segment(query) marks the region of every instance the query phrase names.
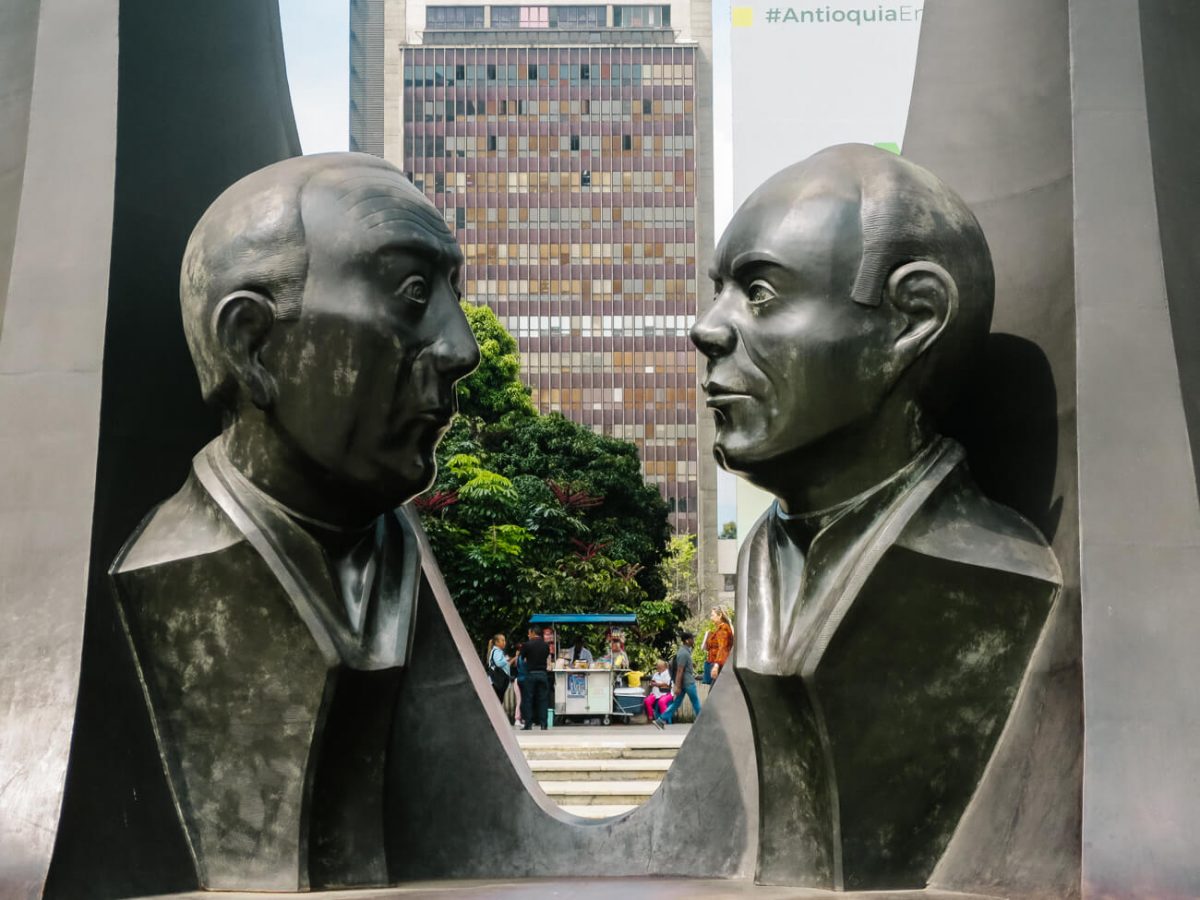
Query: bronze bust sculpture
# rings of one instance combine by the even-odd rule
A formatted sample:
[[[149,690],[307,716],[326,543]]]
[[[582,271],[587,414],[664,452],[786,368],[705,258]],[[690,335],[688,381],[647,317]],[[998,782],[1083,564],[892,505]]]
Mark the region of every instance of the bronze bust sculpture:
[[[113,584],[155,728],[160,754],[202,888],[284,889],[387,882],[383,832],[386,758],[399,683],[408,654],[422,570],[418,520],[403,504],[430,485],[435,473],[435,448],[456,410],[455,383],[478,363],[478,349],[458,302],[461,253],[437,210],[393,166],[371,156],[345,153],[289,159],[253,173],[224,192],[199,220],[186,249],[180,288],[185,331],[205,397],[226,412],[223,434],[198,453],[182,490],[148,515],[111,566]]]
[[[987,338],[993,302],[993,268],[983,231],[965,203],[933,175],[898,156],[864,145],[842,145],[828,149],[769,178],[738,210],[716,249],[714,306],[693,326],[692,339],[708,360],[704,388],[716,421],[715,456],[721,465],[774,494],[777,500],[747,535],[738,564],[735,667],[752,713],[760,769],[760,881],[834,888],[923,887],[972,794],[1004,725],[1044,619],[1061,586],[1058,566],[1040,533],[1019,514],[984,497],[972,480],[960,445],[938,434],[937,422]]]

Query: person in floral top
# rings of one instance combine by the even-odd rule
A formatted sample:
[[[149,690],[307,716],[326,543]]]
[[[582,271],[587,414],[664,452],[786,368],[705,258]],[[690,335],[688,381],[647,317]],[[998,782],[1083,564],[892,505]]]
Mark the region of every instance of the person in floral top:
[[[706,660],[704,665],[703,680],[704,684],[712,684],[727,661],[733,648],[733,630],[727,614],[719,608],[713,608],[711,612],[712,626],[705,639]]]

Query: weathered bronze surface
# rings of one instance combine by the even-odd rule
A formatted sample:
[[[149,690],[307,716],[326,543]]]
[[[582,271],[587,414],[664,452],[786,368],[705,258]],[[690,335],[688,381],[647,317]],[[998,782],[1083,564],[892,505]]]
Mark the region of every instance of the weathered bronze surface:
[[[824,151],[769,178],[737,211],[716,252],[714,305],[694,326],[692,338],[708,360],[704,386],[718,429],[714,452],[721,465],[771,492],[778,499],[748,535],[738,566],[736,668],[754,719],[760,783],[760,882],[850,889],[922,887],[937,863],[983,771],[1006,719],[1041,627],[1061,585],[1058,567],[1040,532],[1020,515],[984,496],[972,480],[961,446],[939,434],[938,415],[948,408],[987,338],[993,299],[993,268],[982,229],[961,199],[931,174],[904,159],[871,147],[844,144]]]
[[[478,350],[458,303],[459,250],[437,211],[392,165],[362,154],[330,154],[286,160],[245,177],[214,202],[194,230],[182,264],[181,297],[185,330],[205,397],[227,413],[223,434],[198,453],[185,486],[146,518],[111,567],[121,615],[136,660],[170,787],[202,888],[278,889],[387,883],[383,803],[396,699],[409,651],[422,568],[416,520],[401,506],[432,483],[435,447],[456,410],[454,383],[478,363]]]

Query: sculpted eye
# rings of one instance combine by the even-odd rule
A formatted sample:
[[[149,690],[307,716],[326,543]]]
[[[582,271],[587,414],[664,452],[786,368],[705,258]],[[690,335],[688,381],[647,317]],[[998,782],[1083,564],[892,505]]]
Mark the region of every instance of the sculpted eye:
[[[768,303],[773,300],[778,296],[774,289],[765,281],[760,279],[751,283],[747,293],[748,299],[751,305],[759,306]]]
[[[429,289],[425,278],[419,275],[412,275],[403,281],[395,293],[399,296],[416,303],[423,305],[427,303],[429,298]]]
[[[719,278],[713,278],[714,290],[714,298],[719,297],[722,292],[724,287],[723,280]]]

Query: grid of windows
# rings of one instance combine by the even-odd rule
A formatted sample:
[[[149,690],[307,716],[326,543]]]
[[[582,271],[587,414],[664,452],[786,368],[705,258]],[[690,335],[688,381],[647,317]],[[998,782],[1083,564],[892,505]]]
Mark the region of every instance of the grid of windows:
[[[613,7],[613,27],[640,28],[649,28],[666,27],[670,25],[670,5],[625,5]]]
[[[446,29],[483,28],[485,20],[484,7],[480,6],[429,6],[426,11],[427,27],[433,29],[441,28]]]
[[[404,51],[404,168],[444,214],[466,254],[466,297],[490,305],[518,340],[536,403],[605,433],[635,441],[641,447],[645,477],[659,486],[672,508],[675,528],[695,533],[697,526],[696,354],[687,337],[697,307],[694,94],[694,47],[666,46],[514,47],[407,47]]]
[[[549,6],[545,5],[492,5],[490,9],[490,28],[498,30],[523,29],[602,29],[608,27],[608,7],[604,5]],[[484,6],[429,6],[426,10],[426,30],[481,29],[485,27]],[[670,26],[670,5],[624,5],[613,7],[612,27],[629,28],[665,28]]]

